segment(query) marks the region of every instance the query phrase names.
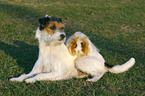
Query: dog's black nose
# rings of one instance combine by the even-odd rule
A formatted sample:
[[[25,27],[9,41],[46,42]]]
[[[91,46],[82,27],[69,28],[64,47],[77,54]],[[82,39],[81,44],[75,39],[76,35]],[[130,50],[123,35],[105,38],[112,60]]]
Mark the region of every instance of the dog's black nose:
[[[65,39],[63,38],[67,37],[63,34],[60,35],[61,39]]]

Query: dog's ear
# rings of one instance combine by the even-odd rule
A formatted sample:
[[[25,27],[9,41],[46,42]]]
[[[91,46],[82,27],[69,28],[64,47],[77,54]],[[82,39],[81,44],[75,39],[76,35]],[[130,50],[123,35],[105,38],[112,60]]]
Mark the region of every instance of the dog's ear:
[[[40,25],[44,28],[46,27],[49,22],[50,18],[48,17],[43,17],[45,18],[40,18],[38,21]]]
[[[50,21],[54,21],[61,22],[62,24],[62,19],[61,18],[51,17],[50,16]]]
[[[57,18],[57,19],[58,22],[62,22],[62,19],[61,18]]]

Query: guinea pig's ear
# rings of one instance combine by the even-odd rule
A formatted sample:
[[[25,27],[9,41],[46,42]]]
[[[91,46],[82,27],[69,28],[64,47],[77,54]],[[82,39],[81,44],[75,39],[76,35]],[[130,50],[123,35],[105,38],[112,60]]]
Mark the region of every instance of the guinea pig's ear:
[[[87,39],[89,38],[87,37],[82,38],[80,39],[84,42],[82,43],[81,44],[83,53],[85,54],[83,55],[88,55],[88,54],[90,51],[89,47],[89,43]]]
[[[44,28],[48,25],[46,24],[50,24],[49,23],[50,18],[49,17],[45,17],[43,18],[39,18],[38,22],[39,22],[40,25]]]
[[[75,43],[74,39],[70,39],[67,44],[67,47],[70,53],[70,54],[74,56],[75,54],[75,50],[74,43]]]
[[[76,54],[76,49],[75,51],[76,45],[76,43],[72,43],[74,44],[71,44],[70,48],[70,52],[72,56],[75,56]]]

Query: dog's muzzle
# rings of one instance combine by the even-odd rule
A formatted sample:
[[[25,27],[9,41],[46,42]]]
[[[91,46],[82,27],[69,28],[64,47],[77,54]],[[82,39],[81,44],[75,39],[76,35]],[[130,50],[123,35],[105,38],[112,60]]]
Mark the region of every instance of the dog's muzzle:
[[[61,34],[60,37],[60,42],[62,39],[63,41],[66,36],[65,34]]]

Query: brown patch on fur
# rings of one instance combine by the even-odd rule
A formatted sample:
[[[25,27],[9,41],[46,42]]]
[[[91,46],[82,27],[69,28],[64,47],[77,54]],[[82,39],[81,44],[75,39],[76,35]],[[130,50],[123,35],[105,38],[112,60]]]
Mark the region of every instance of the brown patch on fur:
[[[71,54],[71,55],[75,56],[76,54],[76,50],[75,52],[76,45],[77,45],[75,40],[74,39],[70,39],[67,45],[68,48]]]
[[[57,29],[59,29],[63,31],[65,27],[64,24],[60,23],[61,22],[53,21],[55,22],[51,22],[44,30],[46,31],[51,35],[53,35],[55,33]],[[52,29],[53,28],[55,29]]]
[[[71,39],[69,41],[67,45],[68,48],[70,52],[74,57],[76,54],[75,47],[76,49],[77,43],[76,42],[79,37],[76,36],[76,34],[73,35],[75,36]]]
[[[84,55],[88,55],[89,51],[90,51],[89,48],[89,44],[87,40],[86,41],[87,37],[83,37],[85,38],[82,38],[79,40],[83,41],[81,46],[82,48],[82,52],[83,50]]]
[[[78,78],[83,78],[89,76],[87,74],[81,71],[77,70],[78,74]]]

